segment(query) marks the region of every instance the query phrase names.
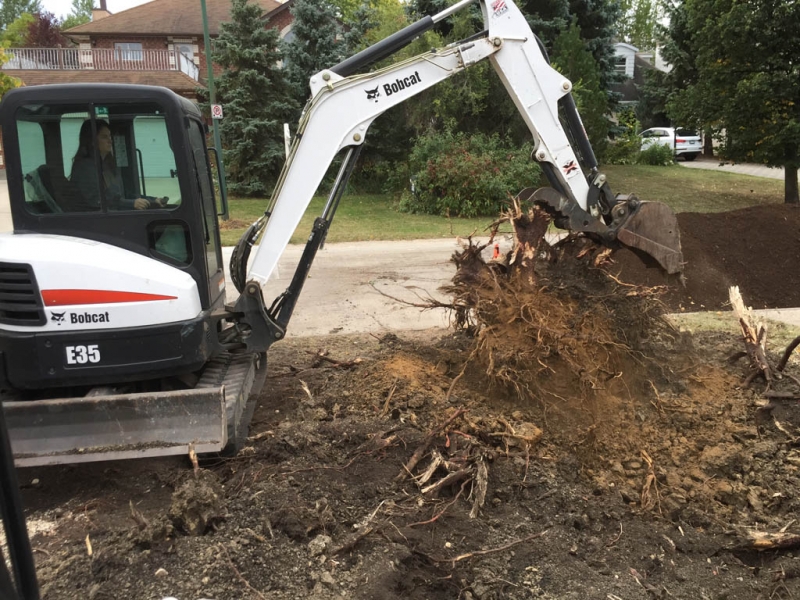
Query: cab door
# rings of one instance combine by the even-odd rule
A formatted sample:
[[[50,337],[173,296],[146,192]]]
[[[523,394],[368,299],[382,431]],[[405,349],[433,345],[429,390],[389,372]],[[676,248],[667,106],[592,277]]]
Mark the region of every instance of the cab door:
[[[205,260],[208,277],[210,303],[212,307],[224,302],[225,282],[215,199],[204,134],[200,123],[192,119],[188,119],[189,140],[195,173],[197,178],[197,185],[200,195],[200,205],[202,212],[203,230],[202,234],[205,244]]]

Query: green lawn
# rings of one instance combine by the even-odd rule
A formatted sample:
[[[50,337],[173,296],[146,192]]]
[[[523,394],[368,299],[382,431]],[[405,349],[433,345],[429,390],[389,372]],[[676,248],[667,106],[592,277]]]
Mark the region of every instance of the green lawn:
[[[642,200],[665,202],[677,212],[720,212],[763,203],[778,203],[783,201],[783,181],[677,166],[665,167],[612,165],[603,168],[615,193],[634,193]],[[454,219],[424,215],[415,215],[398,212],[396,200],[384,195],[356,195],[343,197],[326,241],[333,242],[377,240],[398,240],[466,236],[474,233],[483,234],[492,218]],[[234,245],[248,225],[262,214],[268,203],[266,199],[232,198],[230,202],[231,221],[222,223],[222,241],[224,245]],[[321,214],[326,198],[318,197],[313,199],[290,243],[302,243],[306,240],[314,219]]]
[[[609,165],[603,168],[614,193],[635,194],[642,200],[665,202],[677,212],[723,212],[760,204],[783,202],[783,181],[702,169],[685,168],[678,165],[663,167],[638,165],[632,166]]]
[[[480,234],[492,220],[488,218],[464,219],[451,219],[426,215],[417,215],[399,212],[396,207],[396,201],[385,195],[345,195],[340,203],[327,238],[327,242],[445,238],[470,235],[476,231]],[[248,225],[262,214],[268,203],[265,199],[230,199],[231,221],[221,223],[222,245],[234,245]],[[321,215],[327,198],[315,196],[292,238],[290,243],[305,243],[315,218]]]

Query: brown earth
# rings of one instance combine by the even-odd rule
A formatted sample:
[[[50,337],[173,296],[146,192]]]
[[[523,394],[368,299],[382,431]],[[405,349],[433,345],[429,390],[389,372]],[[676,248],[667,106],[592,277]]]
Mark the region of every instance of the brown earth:
[[[724,213],[678,213],[678,219],[685,262],[685,288],[676,287],[663,298],[670,308],[681,311],[695,311],[728,308],[728,287],[738,285],[746,304],[756,309],[800,307],[800,205],[772,204],[751,207]],[[659,285],[671,283],[658,270],[646,268],[631,251],[624,250],[615,252],[623,280],[642,285]]]
[[[44,599],[151,599],[175,595],[179,600],[261,598],[453,599],[550,598],[698,598],[744,600],[796,597],[800,590],[800,569],[793,550],[758,552],[738,548],[747,528],[797,531],[800,452],[795,445],[800,416],[795,405],[777,406],[772,415],[790,435],[780,431],[768,414],[760,415],[753,404],[759,394],[739,388],[743,372],[723,360],[741,345],[733,336],[707,333],[664,348],[664,365],[673,364],[649,381],[618,385],[614,395],[595,402],[521,403],[518,396],[484,386],[482,374],[473,371],[446,402],[446,392],[462,363],[470,341],[458,335],[431,332],[401,338],[361,336],[294,339],[274,347],[270,385],[260,398],[251,433],[261,437],[236,459],[205,463],[200,487],[215,482],[221,502],[205,536],[190,536],[180,531],[168,515],[183,504],[194,477],[188,460],[156,460],[22,471],[24,498],[35,534],[33,540]],[[444,457],[456,456],[465,448],[478,448],[488,469],[488,490],[483,508],[471,519],[475,491],[455,483],[436,494],[422,494],[413,481],[394,481],[425,436],[461,406],[469,411],[432,444]],[[338,361],[361,357],[363,362],[349,371],[318,364],[312,354],[323,347]],[[536,424],[544,430],[540,443],[527,450],[523,441]],[[131,518],[131,502],[147,523]]]

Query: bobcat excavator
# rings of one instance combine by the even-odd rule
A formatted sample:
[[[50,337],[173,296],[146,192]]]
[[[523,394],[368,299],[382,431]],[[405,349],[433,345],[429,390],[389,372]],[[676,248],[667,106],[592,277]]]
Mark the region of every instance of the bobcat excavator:
[[[486,59],[493,65],[533,136],[534,154],[551,186],[523,192],[524,198],[548,209],[559,227],[582,233],[610,247],[625,246],[651,258],[670,274],[681,271],[682,261],[676,217],[665,205],[614,195],[594,156],[571,95],[572,83],[550,66],[544,47],[512,0],[463,0],[437,15],[423,19],[310,79],[311,93],[268,209],[235,246],[229,272],[240,296],[227,304],[212,170],[219,167],[219,157],[210,160],[202,114],[194,104],[165,89],[145,86],[85,85],[27,87],[8,92],[0,107],[14,233],[0,234],[0,391],[17,467],[236,449],[243,443],[256,396],[265,379],[267,349],[283,337],[316,253],[322,244],[372,122],[386,110]],[[315,222],[290,286],[269,304],[262,291],[329,166],[340,153],[343,161],[323,212]],[[396,52],[425,31],[475,1],[480,4],[485,30],[461,41],[365,74],[367,66]],[[107,133],[110,151],[102,152],[99,138]]]

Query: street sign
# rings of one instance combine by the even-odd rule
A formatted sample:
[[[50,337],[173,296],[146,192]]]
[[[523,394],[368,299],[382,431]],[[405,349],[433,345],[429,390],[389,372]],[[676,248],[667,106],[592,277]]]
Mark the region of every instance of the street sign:
[[[223,108],[221,104],[211,104],[211,113],[212,119],[223,119]]]

